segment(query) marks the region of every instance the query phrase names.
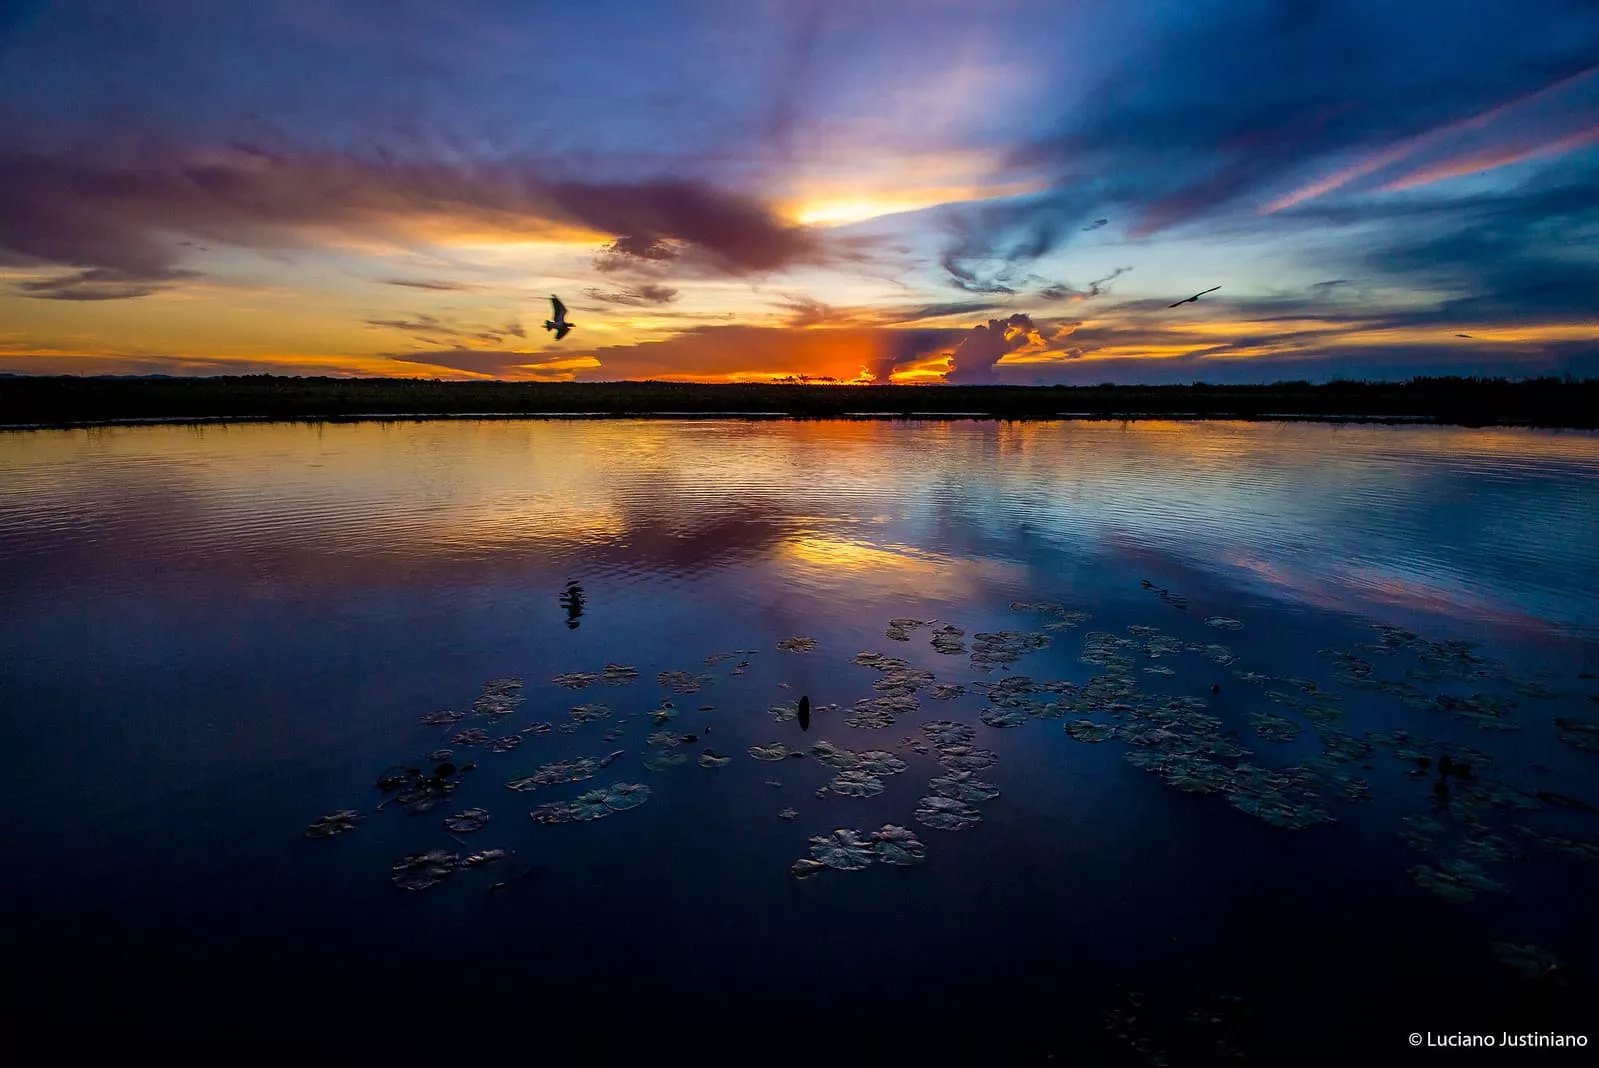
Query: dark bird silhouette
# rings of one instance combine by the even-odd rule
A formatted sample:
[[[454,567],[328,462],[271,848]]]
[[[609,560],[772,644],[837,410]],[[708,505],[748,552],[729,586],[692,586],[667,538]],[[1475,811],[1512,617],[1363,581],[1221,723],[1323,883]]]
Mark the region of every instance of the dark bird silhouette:
[[[808,731],[811,716],[810,713],[810,704],[808,696],[803,696],[799,699],[798,708],[798,721],[803,731]]]
[[[544,327],[547,331],[554,331],[556,340],[562,340],[570,331],[574,325],[566,320],[567,309],[557,296],[551,295],[553,320],[545,320]]]
[[[579,625],[579,618],[582,614],[584,605],[584,595],[582,587],[575,581],[569,580],[566,588],[560,598],[560,602],[567,614],[567,625],[569,629],[576,629]]]
[[[1468,334],[1464,333],[1458,333],[1454,336],[1461,338],[1473,339],[1473,335]]]
[[[1197,301],[1202,296],[1208,293],[1214,292],[1222,287],[1218,285],[1172,304],[1168,305],[1168,309],[1177,307],[1183,304]]]

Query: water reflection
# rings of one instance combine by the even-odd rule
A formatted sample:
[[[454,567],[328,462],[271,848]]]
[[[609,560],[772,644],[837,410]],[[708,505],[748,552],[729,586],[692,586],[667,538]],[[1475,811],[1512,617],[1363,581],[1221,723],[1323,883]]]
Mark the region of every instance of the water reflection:
[[[569,580],[566,588],[560,598],[560,602],[566,613],[566,627],[574,630],[578,628],[580,618],[583,613],[583,589],[575,580]]]

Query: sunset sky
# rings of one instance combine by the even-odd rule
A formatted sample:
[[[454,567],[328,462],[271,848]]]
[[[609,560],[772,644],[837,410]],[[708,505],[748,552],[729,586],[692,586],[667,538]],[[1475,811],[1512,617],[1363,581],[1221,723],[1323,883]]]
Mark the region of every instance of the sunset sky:
[[[287,373],[458,378],[759,380],[800,375],[858,381],[991,383],[1214,382],[1458,374],[1599,374],[1599,11],[1593,0],[994,0],[591,0],[548,4],[507,0],[13,0],[0,6],[0,373]],[[577,328],[559,343],[541,328],[551,292],[561,295]],[[1196,304],[1166,305],[1219,284]]]

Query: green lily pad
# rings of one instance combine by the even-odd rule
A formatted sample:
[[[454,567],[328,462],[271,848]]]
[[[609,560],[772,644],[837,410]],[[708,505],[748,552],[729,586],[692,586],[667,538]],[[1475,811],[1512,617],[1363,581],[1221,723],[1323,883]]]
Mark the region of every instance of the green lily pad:
[[[907,770],[908,764],[901,758],[884,750],[872,750],[854,754],[856,758],[853,768],[877,776],[897,774]]]
[[[875,857],[875,851],[870,840],[862,837],[860,832],[848,829],[839,829],[826,836],[813,836],[810,840],[812,858],[825,866],[844,871],[861,870],[869,866]]]
[[[657,750],[642,761],[643,766],[650,771],[659,772],[685,764],[688,760],[687,755],[681,752],[669,750]]]
[[[1117,728],[1112,725],[1098,723],[1085,719],[1080,719],[1065,724],[1065,732],[1076,741],[1088,743],[1097,743],[1107,741],[1117,737]]]
[[[967,691],[963,685],[955,684],[936,684],[929,691],[929,697],[938,700],[950,700],[964,695]]]
[[[457,833],[471,833],[482,829],[487,823],[490,817],[488,812],[481,808],[470,808],[445,818],[444,825],[448,830]]]
[[[748,754],[757,760],[770,761],[778,761],[787,758],[790,751],[784,744],[775,742],[765,746],[757,745],[749,747]]]
[[[855,655],[850,662],[856,665],[882,671],[887,671],[909,667],[907,661],[876,652],[864,651]]]
[[[886,824],[870,835],[878,862],[895,866],[916,866],[926,861],[926,847],[910,829],[892,824]]]
[[[506,783],[508,789],[521,792],[548,786],[579,782],[592,778],[596,769],[596,762],[589,758],[580,758],[569,761],[559,761],[544,765],[531,775],[511,780]]]
[[[966,653],[966,645],[964,641],[965,632],[960,628],[950,625],[946,625],[935,630],[930,643],[936,652],[943,655],[960,655]]]
[[[970,828],[981,822],[981,813],[972,804],[952,797],[933,795],[921,799],[914,813],[916,820],[935,829],[954,831]]]
[[[481,714],[498,716],[508,714],[523,702],[522,680],[515,678],[494,679],[485,684],[483,692],[474,702],[474,710]]]
[[[815,637],[797,636],[779,640],[776,647],[782,651],[797,652],[807,652],[813,650],[817,644]]]
[[[944,776],[936,777],[929,782],[929,788],[936,794],[969,803],[984,802],[1000,797],[1000,790],[991,784],[975,778],[970,772],[953,771]]]
[[[611,709],[603,704],[591,703],[573,707],[570,711],[572,720],[577,723],[588,723],[610,718],[613,714]]]
[[[303,836],[315,839],[328,838],[354,829],[360,818],[358,810],[340,810],[321,817],[306,829]]]
[[[391,878],[395,886],[408,890],[423,890],[436,885],[451,875],[456,868],[457,854],[440,851],[432,852],[407,856],[394,866]]]
[[[1249,719],[1257,734],[1269,741],[1280,743],[1292,742],[1300,735],[1302,728],[1298,723],[1269,712],[1250,713]]]
[[[1458,860],[1443,861],[1439,867],[1424,864],[1411,867],[1408,871],[1417,884],[1444,900],[1456,903],[1464,903],[1475,899],[1479,893],[1490,892],[1500,893],[1508,892],[1508,887],[1491,878],[1483,869],[1468,861]]]
[[[639,677],[639,672],[633,667],[611,663],[607,663],[600,677],[602,682],[609,685],[619,685],[631,683]]]
[[[1048,647],[1052,640],[1049,635],[1040,633],[1029,633],[1006,630],[998,632],[980,633],[975,635],[970,661],[975,670],[987,672],[997,665],[1007,665],[1015,662],[1022,656]]]
[[[962,771],[981,771],[996,764],[999,756],[991,750],[967,745],[942,745],[937,748],[937,761],[947,769]]]
[[[676,693],[685,695],[698,692],[707,683],[712,680],[709,675],[701,674],[694,674],[677,670],[660,672],[657,676],[658,683]]]
[[[1562,967],[1560,959],[1550,951],[1534,945],[1520,945],[1503,942],[1493,942],[1490,947],[1495,956],[1529,980],[1543,979],[1557,973]]]
[[[867,772],[856,770],[840,771],[827,786],[831,791],[842,796],[857,797],[871,797],[883,792],[885,785],[881,779]]]
[[[631,784],[624,782],[616,782],[606,791],[606,804],[613,811],[622,811],[636,807],[647,801],[651,793],[650,787],[643,784]]]
[[[716,768],[725,766],[731,763],[731,757],[708,749],[699,756],[698,765],[705,768]]]
[[[444,710],[427,713],[420,719],[421,724],[425,726],[438,726],[453,725],[465,718],[466,712]]]
[[[677,716],[678,712],[669,701],[645,713],[654,726],[662,726]]]
[[[935,720],[923,724],[922,728],[929,736],[934,745],[952,745],[970,743],[976,735],[971,726],[953,720]]]
[[[820,861],[808,858],[801,858],[791,865],[790,872],[793,877],[800,880],[809,879],[821,873],[827,866]]]
[[[911,633],[917,628],[930,626],[932,622],[905,618],[891,619],[888,625],[886,636],[891,639],[901,641],[908,641]]]
[[[886,696],[858,701],[844,718],[845,725],[861,729],[883,729],[892,726],[898,716],[915,713],[919,707],[914,697]]]
[[[530,811],[531,818],[536,822],[547,825],[552,825],[572,822],[577,818],[576,814],[578,810],[575,802],[569,801],[562,801],[543,804]]]
[[[836,770],[853,769],[859,762],[859,755],[852,751],[826,740],[820,740],[809,748],[809,755],[821,763]]]
[[[582,689],[599,681],[600,676],[596,674],[579,672],[558,675],[552,680],[555,685],[571,689]]]
[[[979,715],[979,719],[986,725],[992,728],[1011,728],[1023,726],[1028,720],[1027,714],[1019,710],[1009,709],[985,708]]]
[[[493,739],[487,743],[487,747],[491,752],[498,753],[508,752],[520,745],[523,739],[519,733]]]
[[[483,744],[489,741],[489,736],[487,731],[481,728],[470,728],[457,733],[452,740],[454,744],[463,745],[474,745]]]

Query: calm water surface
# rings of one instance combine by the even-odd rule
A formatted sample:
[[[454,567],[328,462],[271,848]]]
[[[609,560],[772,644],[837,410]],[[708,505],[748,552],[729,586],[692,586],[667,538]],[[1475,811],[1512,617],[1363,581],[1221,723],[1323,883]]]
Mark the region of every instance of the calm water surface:
[[[1598,838],[1599,759],[1570,721],[1599,722],[1599,645],[1599,436],[1569,433],[1255,424],[497,421],[49,431],[0,436],[0,737],[6,753],[6,965],[37,1001],[99,1014],[158,999],[188,1020],[339,1022],[435,1036],[463,1027],[622,1028],[659,1040],[927,1044],[978,1031],[999,1049],[1135,1064],[1158,1046],[1176,1063],[1224,1063],[1214,1037],[1264,1063],[1337,1063],[1403,1048],[1406,1034],[1532,1025],[1586,1031],[1598,1042],[1599,862],[1579,854]],[[1062,726],[1085,717],[1121,728],[1185,696],[1184,716],[1248,751],[1224,762],[1310,769],[1327,823],[1276,827],[1216,793],[1187,793],[1127,759],[1138,740],[1077,741]],[[1001,789],[969,830],[926,827],[914,814],[941,768],[920,725],[938,718],[969,724],[998,761],[977,775]],[[907,826],[926,844],[926,864],[790,877],[813,834]],[[835,774],[813,758],[761,763],[745,751],[775,741],[800,750],[822,740],[905,759],[875,797],[816,794]],[[444,747],[476,765],[439,809],[408,816],[373,784],[381,771]],[[891,726],[870,730],[843,719],[883,675],[851,660],[865,650],[935,673]],[[1463,816],[1391,738],[1433,754],[1464,744],[1494,759],[1451,796],[1492,783],[1496,801]],[[459,844],[512,851],[509,859],[412,893],[389,883],[395,861]],[[1015,675],[1053,684],[1072,709],[996,729],[982,688]],[[618,781],[647,784],[649,801],[601,820],[543,826],[528,811]],[[1499,886],[1457,903],[1427,892],[1409,869],[1470,857]],[[1465,669],[1442,679],[1411,645],[1385,651],[1373,623],[1405,628],[1427,641],[1477,643]],[[519,793],[503,785],[549,762],[624,752],[590,781]],[[1561,957],[1565,985],[1524,979],[1489,950],[1494,941],[1538,945]],[[985,672],[969,658],[979,632],[1047,634],[1049,645]],[[686,763],[650,771],[649,712],[669,697]],[[1086,643],[1110,639],[1136,692],[1084,699],[1112,667],[1082,660]],[[485,681],[520,677],[525,701],[504,719],[471,712]],[[542,720],[556,726],[506,753],[450,742],[462,728],[503,736]],[[636,682],[570,690],[551,680],[613,663],[637,668]],[[895,617],[961,627],[964,652],[941,655],[927,626],[889,638]],[[364,813],[354,831],[324,841],[302,837],[312,820],[345,807]],[[487,828],[453,842],[441,820],[472,805],[491,812]],[[1355,685],[1328,649],[1362,657],[1389,688]],[[768,710],[803,694],[820,707],[808,731]],[[1477,718],[1427,703],[1483,693],[1501,699]],[[708,676],[697,694],[674,693],[655,677],[671,669]],[[1325,758],[1332,737],[1377,744],[1336,766]],[[1441,822],[1436,843],[1400,838],[1417,814]],[[1265,711],[1291,721],[1292,742],[1262,737]],[[576,726],[568,710],[596,701],[615,715]],[[418,723],[442,708],[468,711],[454,728]],[[720,768],[695,762],[707,746],[734,759]],[[963,696],[934,699],[934,683],[964,684]],[[1061,611],[1015,611],[1011,602],[1054,602]],[[1208,1032],[1187,1014],[1221,1005]],[[796,635],[817,640],[806,653],[777,648]]]

